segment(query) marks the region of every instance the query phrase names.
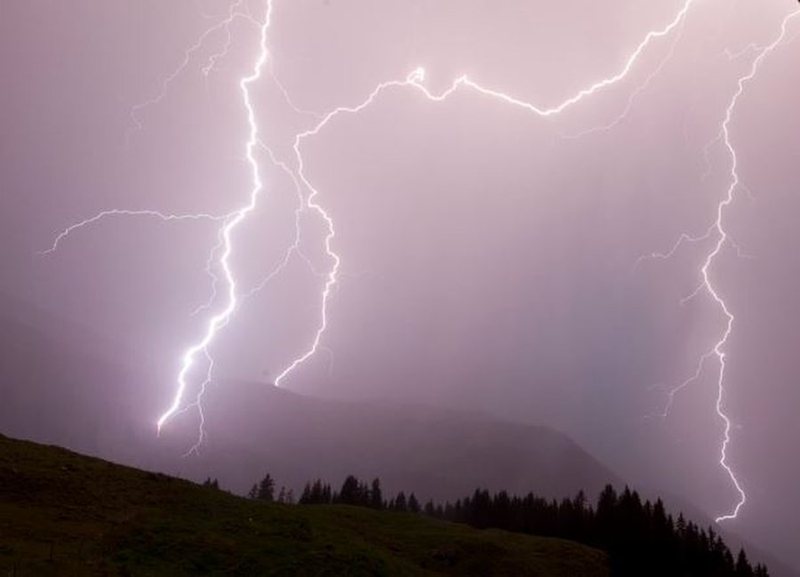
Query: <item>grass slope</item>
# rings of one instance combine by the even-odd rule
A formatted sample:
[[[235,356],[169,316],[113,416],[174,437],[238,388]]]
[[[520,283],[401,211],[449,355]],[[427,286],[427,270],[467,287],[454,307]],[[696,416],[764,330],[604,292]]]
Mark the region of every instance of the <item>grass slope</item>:
[[[526,575],[548,577],[607,576],[605,554],[569,541],[516,535],[498,531],[480,531],[419,516],[343,506],[294,506],[255,502],[178,479],[121,466],[61,449],[0,436],[0,575],[20,577],[62,575],[154,576],[215,575],[248,576],[277,575]]]

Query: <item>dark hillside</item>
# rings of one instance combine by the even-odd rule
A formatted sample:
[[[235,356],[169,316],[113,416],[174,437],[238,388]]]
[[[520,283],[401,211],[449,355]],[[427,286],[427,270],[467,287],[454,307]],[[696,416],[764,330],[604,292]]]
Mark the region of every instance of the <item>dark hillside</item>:
[[[60,575],[148,576],[221,575],[527,575],[545,577],[601,577],[607,575],[605,554],[569,541],[474,529],[417,515],[342,506],[305,507],[256,502],[171,477],[125,467],[53,447],[0,437],[0,574],[20,577]]]

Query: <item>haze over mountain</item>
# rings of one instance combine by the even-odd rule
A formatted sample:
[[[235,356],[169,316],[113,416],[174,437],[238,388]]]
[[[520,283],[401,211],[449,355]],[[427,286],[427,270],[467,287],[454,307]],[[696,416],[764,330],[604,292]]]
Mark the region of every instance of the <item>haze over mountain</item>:
[[[531,491],[547,498],[571,497],[581,490],[594,498],[607,483],[621,486],[627,482],[562,433],[544,426],[504,421],[483,412],[471,412],[388,401],[347,401],[309,397],[263,383],[219,381],[209,388],[206,399],[216,410],[204,429],[207,435],[195,454],[186,454],[196,441],[200,423],[190,414],[157,438],[152,420],[130,418],[133,409],[142,405],[135,392],[151,378],[106,349],[125,350],[125,343],[111,342],[74,323],[63,321],[18,300],[0,320],[0,343],[8,353],[8,361],[0,365],[0,381],[17,385],[0,406],[1,433],[60,445],[149,470],[160,471],[200,481],[210,476],[219,479],[223,487],[242,495],[267,472],[297,495],[307,481],[319,478],[337,483],[350,473],[367,479],[379,476],[388,492],[414,491],[420,499],[452,500],[469,494],[477,487],[523,494]],[[638,486],[646,496],[661,496],[675,510],[681,510],[704,527],[713,522],[691,503],[662,489]],[[767,561],[774,577],[793,577],[795,572],[748,543],[751,558]],[[98,408],[84,419],[75,421],[67,407],[94,406]],[[110,387],[128,389],[128,398],[107,394]],[[737,535],[722,531],[734,548],[742,542]]]
[[[427,430],[441,453],[462,437],[476,447],[443,458],[472,476],[490,453],[509,476],[533,474],[513,459],[548,456],[557,445],[567,454],[542,468],[544,490],[561,470],[597,471],[581,450],[631,485],[693,503],[706,519],[732,512],[740,497],[732,470],[748,498],[736,517],[719,524],[795,563],[800,535],[800,430],[796,343],[800,341],[800,292],[798,158],[799,17],[795,0],[572,0],[568,2],[461,0],[274,0],[262,75],[250,85],[252,108],[243,100],[242,79],[254,72],[267,0],[175,0],[170,2],[33,0],[0,5],[0,127],[0,316],[3,320],[0,395],[0,431],[191,475],[242,456],[245,469],[224,467],[232,485],[244,484],[253,467],[268,467],[267,447],[277,461],[297,439],[336,474],[321,428],[359,455],[385,458],[388,474],[400,475],[398,461],[406,461],[432,484],[421,439]],[[257,179],[263,183],[254,210],[232,236],[231,265],[241,302],[208,351],[216,361],[205,413],[208,435],[199,457],[179,458],[196,439],[198,413],[190,407],[155,437],[154,422],[173,401],[182,357],[227,302],[217,252],[221,219],[160,220],[153,213],[225,215],[243,206]],[[281,383],[298,398],[266,386],[308,348],[320,324],[321,294],[333,262],[327,247],[342,257],[319,349]],[[361,110],[338,114],[295,148],[295,136],[316,127],[321,113],[365,102],[378,84],[402,80],[420,65],[426,69],[421,86],[390,85]],[[719,391],[720,360],[706,356],[726,331],[726,313],[704,284],[703,264],[716,245],[719,250],[706,273],[736,319],[725,343],[724,391]],[[598,82],[602,88],[557,115],[544,117],[513,101],[550,107]],[[299,166],[337,230],[330,244],[324,243],[328,222],[316,209],[295,212],[312,190],[297,184]],[[475,83],[519,100],[508,100],[462,85],[443,100],[427,98],[419,87],[438,95],[464,74]],[[205,372],[200,361],[182,400],[192,403]],[[57,251],[42,254],[67,227],[84,219],[90,223],[62,238]],[[247,160],[247,140],[258,132],[256,172]],[[383,453],[364,440],[367,422],[377,428]],[[719,246],[714,223],[721,215],[728,240]],[[146,212],[90,219],[114,208]],[[731,420],[723,467],[719,461],[727,424],[720,410]],[[403,454],[398,429],[418,448]],[[296,240],[300,249],[272,276]],[[782,29],[784,41],[765,54]]]
[[[488,415],[390,402],[350,402],[315,399],[263,384],[231,381],[215,383],[208,391],[208,401],[215,405],[215,417],[205,425],[207,437],[194,456],[179,457],[194,444],[200,425],[192,416],[157,439],[151,421],[137,421],[119,414],[131,404],[112,404],[103,393],[111,386],[130,385],[130,403],[135,401],[135,388],[148,380],[146,373],[127,368],[118,361],[87,352],[86,347],[104,347],[109,344],[72,324],[62,323],[30,308],[25,313],[29,323],[7,317],[0,319],[4,349],[10,354],[0,370],[0,381],[17,384],[0,409],[0,419],[7,434],[52,442],[160,470],[183,473],[197,479],[213,474],[227,487],[242,494],[267,470],[282,482],[297,489],[312,478],[339,479],[350,473],[381,477],[390,489],[413,488],[423,497],[454,498],[479,486],[520,492],[533,490],[547,497],[570,496],[582,489],[594,495],[608,482],[619,484],[622,480],[567,437],[547,427],[502,422]],[[63,409],[98,402],[94,415],[76,421]],[[45,328],[30,327],[29,321],[39,321]]]

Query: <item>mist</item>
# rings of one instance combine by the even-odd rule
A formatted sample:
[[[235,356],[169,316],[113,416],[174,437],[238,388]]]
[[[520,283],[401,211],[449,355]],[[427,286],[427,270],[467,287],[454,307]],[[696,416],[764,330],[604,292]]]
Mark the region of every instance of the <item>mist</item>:
[[[331,247],[342,259],[318,350],[280,383],[290,392],[352,402],[390,402],[479,412],[503,420],[552,428],[568,436],[624,479],[682,497],[712,518],[730,512],[739,496],[719,461],[724,424],[715,411],[719,366],[714,357],[698,365],[725,332],[726,318],[702,285],[701,268],[717,238],[706,236],[731,180],[731,157],[719,135],[727,107],[761,47],[773,41],[792,6],[785,0],[757,2],[694,2],[681,26],[649,45],[626,78],[556,117],[545,118],[465,88],[436,103],[409,87],[387,88],[359,113],[343,113],[301,143],[304,172],[336,228]],[[221,301],[206,266],[219,237],[216,222],[113,216],[67,235],[52,254],[42,254],[69,225],[113,208],[222,215],[245,202],[252,186],[245,150],[248,128],[238,80],[250,72],[260,35],[245,17],[233,22],[230,48],[205,75],[201,69],[226,43],[225,33],[213,33],[172,79],[197,37],[229,11],[226,2],[35,2],[0,5],[0,66],[5,80],[0,105],[0,262],[0,311],[6,327],[7,367],[25,374],[23,332],[32,330],[81,351],[92,363],[58,362],[62,344],[43,356],[60,367],[35,389],[4,379],[2,432],[96,451],[125,461],[132,437],[155,442],[155,422],[173,400],[182,353],[200,336]],[[321,296],[332,261],[324,251],[325,221],[311,210],[301,214],[300,251],[272,278],[295,236],[296,184],[279,163],[295,167],[294,136],[315,126],[326,111],[360,105],[380,82],[401,81],[418,66],[426,67],[425,87],[439,95],[460,75],[529,103],[551,106],[619,70],[646,33],[670,21],[683,3],[670,0],[647,6],[633,1],[559,3],[275,1],[264,74],[252,88],[262,146],[256,151],[264,188],[250,219],[235,231],[232,264],[242,297],[234,316],[208,350],[215,360],[210,399],[202,408],[210,436],[236,438],[237,421],[260,418],[249,382],[269,387],[289,364],[307,351],[320,324]],[[733,424],[727,460],[745,490],[748,502],[724,527],[791,561],[800,533],[798,487],[795,352],[800,264],[796,256],[800,117],[794,111],[800,79],[797,18],[785,38],[745,86],[729,125],[741,183],[723,217],[729,238],[711,267],[712,281],[736,319],[726,349],[724,409]],[[169,422],[159,437],[194,441],[199,415],[190,409]],[[171,454],[176,470],[181,464],[186,447]],[[254,17],[263,18],[263,5],[250,3]],[[676,246],[683,233],[701,239]]]

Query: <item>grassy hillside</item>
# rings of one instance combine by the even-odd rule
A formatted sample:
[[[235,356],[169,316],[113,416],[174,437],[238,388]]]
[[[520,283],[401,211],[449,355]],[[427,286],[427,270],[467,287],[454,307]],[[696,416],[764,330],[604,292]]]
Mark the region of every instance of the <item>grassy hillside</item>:
[[[218,575],[524,575],[551,577],[607,576],[605,554],[567,541],[529,537],[496,531],[482,531],[412,515],[340,506],[295,506],[258,503],[166,476],[132,469],[61,449],[0,437],[0,575],[32,576],[67,575],[149,576]]]

